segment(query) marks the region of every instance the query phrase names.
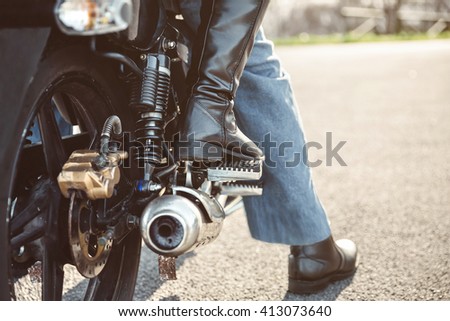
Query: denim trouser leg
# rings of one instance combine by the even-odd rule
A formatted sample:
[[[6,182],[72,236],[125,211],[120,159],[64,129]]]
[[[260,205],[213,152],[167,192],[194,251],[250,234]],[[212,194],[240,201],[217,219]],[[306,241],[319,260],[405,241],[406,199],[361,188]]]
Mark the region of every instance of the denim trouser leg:
[[[239,128],[252,140],[259,142],[265,154],[266,160],[263,175],[264,190],[262,197],[248,197],[244,199],[246,212],[251,233],[254,238],[267,242],[302,245],[315,243],[330,236],[330,230],[326,214],[315,192],[312,180],[310,168],[304,164],[302,151],[305,144],[305,139],[301,120],[288,75],[281,68],[279,59],[273,52],[273,44],[265,38],[261,29],[256,38],[255,44],[244,71],[237,94],[235,110]]]
[[[235,111],[239,128],[252,140],[259,143],[265,154],[266,160],[263,175],[264,190],[262,196],[244,198],[246,213],[252,237],[265,242],[299,245],[311,244],[326,239],[331,234],[326,214],[314,190],[310,168],[304,164],[302,150],[305,143],[305,139],[300,118],[288,75],[281,68],[279,59],[273,54],[273,44],[265,38],[261,29],[257,35],[255,43],[241,79],[235,102]],[[180,1],[186,21],[194,31],[199,23],[199,1]]]

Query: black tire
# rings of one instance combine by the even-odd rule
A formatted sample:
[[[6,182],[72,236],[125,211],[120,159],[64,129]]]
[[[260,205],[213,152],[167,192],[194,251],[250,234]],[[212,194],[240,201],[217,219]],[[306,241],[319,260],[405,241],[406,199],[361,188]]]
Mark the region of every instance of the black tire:
[[[114,113],[119,115],[127,104],[124,86],[113,71],[119,69],[116,63],[99,59],[84,46],[73,46],[56,49],[47,53],[39,64],[38,69],[26,95],[24,105],[16,111],[20,116],[14,131],[1,134],[11,137],[10,143],[0,149],[0,159],[6,160],[2,166],[8,170],[7,176],[1,178],[9,180],[0,191],[0,200],[8,200],[0,203],[0,239],[7,238],[9,242],[6,251],[2,248],[0,252],[0,261],[9,263],[9,275],[0,275],[0,299],[18,299],[14,283],[18,276],[33,272],[30,261],[41,261],[42,300],[59,300],[63,299],[64,265],[71,262],[68,251],[67,232],[67,223],[68,201],[62,197],[57,186],[56,177],[67,158],[74,149],[86,149],[97,137],[106,118]],[[119,243],[115,244],[105,267],[99,275],[89,281],[84,298],[88,300],[132,300],[139,263],[141,243],[140,236],[136,229]],[[26,224],[20,224],[21,228],[12,225],[12,216],[22,214],[29,205],[34,203],[39,205],[37,214]],[[27,246],[31,248],[43,247],[30,258],[23,257],[27,252]],[[39,137],[32,136],[30,131],[36,121],[39,126]],[[63,133],[58,121],[69,124],[70,134]],[[75,135],[72,130],[76,125],[81,134]],[[40,251],[42,258],[35,258]],[[38,217],[43,223],[37,225]]]

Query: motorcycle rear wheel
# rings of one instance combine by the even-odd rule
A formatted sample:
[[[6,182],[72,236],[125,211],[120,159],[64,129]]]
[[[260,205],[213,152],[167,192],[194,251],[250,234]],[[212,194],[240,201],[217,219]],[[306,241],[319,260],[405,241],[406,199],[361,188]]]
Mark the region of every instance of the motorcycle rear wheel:
[[[68,295],[68,282],[75,282],[65,276],[76,274],[76,269],[66,272],[71,263],[67,234],[68,200],[63,198],[57,186],[56,178],[71,152],[76,149],[87,149],[98,139],[103,123],[107,117],[127,106],[124,87],[112,70],[117,69],[116,65],[100,59],[83,46],[72,46],[57,49],[47,53],[40,63],[26,96],[24,105],[16,111],[22,116],[15,132],[1,134],[20,138],[9,148],[0,150],[2,160],[8,152],[12,174],[9,189],[0,191],[0,198],[9,200],[6,208],[0,208],[0,219],[7,223],[0,233],[8,237],[8,247],[0,251],[0,261],[9,262],[9,276],[0,276],[0,299],[51,300],[74,299]],[[139,233],[136,229],[119,243],[114,245],[105,267],[99,275],[80,286],[84,295],[77,292],[75,299],[95,300],[132,300],[140,258],[141,240]],[[38,297],[29,295],[35,289]],[[18,283],[25,278],[24,284]]]

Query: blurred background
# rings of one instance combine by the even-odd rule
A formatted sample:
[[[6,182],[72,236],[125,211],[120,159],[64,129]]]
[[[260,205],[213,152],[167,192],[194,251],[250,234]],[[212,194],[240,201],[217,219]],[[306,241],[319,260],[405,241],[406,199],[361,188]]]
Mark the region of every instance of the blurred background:
[[[450,0],[306,0],[302,1],[280,0],[272,0],[264,22],[264,27],[267,35],[273,39],[286,38],[297,39],[297,42],[309,42],[317,40],[318,36],[328,35],[341,36],[342,41],[356,40],[362,37],[372,35],[388,35],[399,34],[405,36],[415,34],[420,34],[424,37],[449,37],[450,19]]]

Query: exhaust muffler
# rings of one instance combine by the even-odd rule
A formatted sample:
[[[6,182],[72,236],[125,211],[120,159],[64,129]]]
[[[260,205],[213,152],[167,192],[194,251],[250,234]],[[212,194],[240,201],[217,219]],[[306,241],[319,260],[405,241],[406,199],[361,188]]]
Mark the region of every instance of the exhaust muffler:
[[[223,222],[225,215],[223,208],[214,198],[203,192],[189,188],[183,187],[173,187],[174,194],[162,196],[150,202],[144,210],[140,222],[140,226],[141,234],[147,246],[153,251],[164,256],[176,257],[180,255],[212,242],[217,238],[222,228]]]

